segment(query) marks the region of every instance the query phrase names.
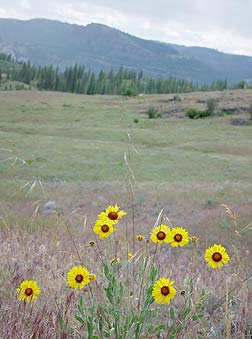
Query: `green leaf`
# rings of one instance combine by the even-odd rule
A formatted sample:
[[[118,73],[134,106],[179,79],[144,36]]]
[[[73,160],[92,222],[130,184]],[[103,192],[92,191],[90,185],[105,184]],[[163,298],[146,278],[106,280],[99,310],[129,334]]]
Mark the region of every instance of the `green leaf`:
[[[80,323],[85,324],[85,321],[80,317],[75,315],[75,319],[80,322]]]
[[[190,308],[188,307],[186,307],[183,312],[183,319],[186,319],[188,315],[190,312]]]
[[[160,269],[159,267],[155,268],[154,265],[152,265],[149,276],[148,275],[148,280],[153,284],[157,275],[159,274]]]
[[[169,328],[170,333],[172,334],[176,333],[176,330],[174,322],[173,322],[171,326]]]
[[[153,332],[153,325],[150,325],[148,329],[147,328],[147,333],[150,334],[154,333]]]
[[[183,329],[184,328],[182,324],[179,324],[177,328],[177,333],[181,332]]]
[[[205,291],[206,290],[202,289],[200,297],[200,302],[195,306],[195,310],[198,311],[204,310],[202,309],[204,308],[207,296]]]
[[[192,278],[190,278],[189,282],[190,290],[191,294],[193,290],[193,282]]]
[[[205,316],[203,315],[205,314],[196,314],[192,316],[192,320],[197,320]]]
[[[204,303],[200,303],[195,306],[195,310],[198,311],[202,310],[204,307]]]
[[[111,282],[111,279],[113,276],[110,272],[107,264],[104,264],[104,272],[105,276],[109,282],[110,280]]]
[[[106,295],[110,303],[113,305],[114,302],[113,301],[114,296],[112,286],[111,288],[111,284],[106,288],[104,288]]]
[[[109,308],[109,312],[115,319],[116,320],[118,321],[120,318],[120,310],[117,308],[111,308],[113,307]]]
[[[84,318],[85,314],[83,307],[83,298],[81,297],[78,305],[78,309],[80,313]]]
[[[201,292],[200,299],[202,299],[206,296],[206,292],[204,288],[203,288]]]
[[[83,307],[83,298],[81,297],[80,300],[79,305],[82,309]]]
[[[65,329],[65,324],[63,319],[61,318],[59,322],[60,324],[60,329],[63,330]]]
[[[88,321],[87,323],[88,335],[88,339],[92,339],[93,337],[93,328],[92,324]]]
[[[156,332],[159,336],[161,331],[162,330],[166,328],[166,325],[164,324],[162,324],[158,326],[155,328],[155,334]]]
[[[175,318],[175,315],[173,307],[171,307],[170,310],[170,316],[172,320]]]
[[[121,302],[123,294],[123,287],[121,282],[120,281],[119,288],[119,293],[117,298],[116,299],[116,303],[119,305]]]
[[[103,335],[107,338],[109,339],[110,337],[110,333],[105,331],[104,331]]]

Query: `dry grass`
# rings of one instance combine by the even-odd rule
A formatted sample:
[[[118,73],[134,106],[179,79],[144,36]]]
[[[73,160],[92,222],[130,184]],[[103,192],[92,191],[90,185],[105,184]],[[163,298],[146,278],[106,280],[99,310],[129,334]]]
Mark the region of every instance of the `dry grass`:
[[[23,338],[85,338],[86,329],[73,318],[78,312],[77,307],[80,296],[83,296],[85,307],[90,307],[89,289],[75,293],[67,286],[66,275],[73,265],[79,264],[77,250],[83,264],[97,275],[97,283],[91,287],[96,303],[102,303],[104,296],[103,289],[106,285],[100,258],[108,261],[116,255],[122,259],[118,278],[123,284],[127,292],[122,302],[122,312],[128,303],[132,303],[137,308],[139,286],[145,286],[146,275],[142,281],[143,259],[147,258],[157,266],[161,267],[160,276],[167,276],[174,280],[178,292],[171,304],[178,315],[186,298],[179,293],[185,289],[186,295],[190,294],[189,278],[193,280],[193,292],[191,296],[193,306],[199,303],[201,290],[206,290],[206,302],[202,311],[205,316],[198,321],[187,319],[182,333],[177,334],[176,338],[246,338],[252,330],[252,310],[251,303],[252,287],[251,278],[242,282],[251,273],[251,249],[246,246],[246,236],[250,229],[245,230],[240,226],[227,214],[230,224],[229,241],[218,232],[218,242],[226,246],[231,259],[230,264],[222,270],[215,271],[207,267],[204,261],[204,249],[213,243],[208,239],[217,236],[212,228],[204,228],[204,234],[195,245],[191,244],[181,249],[173,249],[163,245],[157,252],[154,244],[135,241],[134,264],[127,262],[127,247],[132,251],[132,230],[128,229],[132,216],[120,224],[115,238],[99,241],[92,234],[92,220],[83,227],[83,218],[78,217],[70,223],[64,217],[52,216],[48,219],[38,214],[32,223],[28,219],[24,226],[1,220],[1,264],[0,278],[1,282],[0,327],[0,338],[18,339]],[[34,279],[38,282],[42,292],[37,301],[26,305],[17,300],[16,289],[24,279]],[[160,306],[152,304],[151,310],[156,316],[155,321],[157,325],[166,321],[169,313],[169,306]],[[135,232],[148,234],[153,225],[146,227],[136,227]],[[64,225],[68,222],[74,241],[74,245]],[[94,248],[90,247],[89,241],[94,239],[96,243]],[[198,235],[196,231],[188,230],[193,235]],[[130,292],[134,290],[135,301]],[[115,245],[115,240],[119,240],[119,245]],[[147,335],[142,338],[155,338]],[[165,216],[163,222],[168,222]],[[159,337],[166,338],[165,334]],[[135,268],[133,274],[132,264]],[[240,236],[236,236],[239,230]]]

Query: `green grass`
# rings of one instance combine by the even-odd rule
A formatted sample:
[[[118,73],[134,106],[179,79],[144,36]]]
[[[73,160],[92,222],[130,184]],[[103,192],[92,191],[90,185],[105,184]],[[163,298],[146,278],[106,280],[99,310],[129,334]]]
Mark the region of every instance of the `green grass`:
[[[14,81],[5,79],[1,80],[0,81],[0,91],[4,91],[19,90],[28,90],[30,86],[24,83],[18,81]]]
[[[20,158],[31,161],[21,168],[17,166],[10,171],[5,172],[10,163],[1,164],[2,179],[18,174],[20,178],[25,179],[35,176],[47,181],[56,175],[63,180],[70,181],[119,181],[125,175],[124,154],[130,148],[127,132],[131,134],[131,141],[141,155],[137,155],[131,148],[131,165],[138,182],[171,183],[178,181],[188,183],[195,181],[204,183],[233,181],[248,182],[251,174],[252,160],[250,156],[252,152],[252,144],[250,140],[251,130],[250,126],[239,128],[231,126],[225,119],[210,119],[202,121],[191,121],[187,119],[164,119],[156,121],[149,121],[142,117],[138,126],[132,123],[135,116],[138,102],[133,100],[129,103],[121,98],[86,97],[70,95],[48,94],[49,104],[39,102],[39,93],[35,97],[29,92],[30,101],[25,104],[19,104],[4,102],[0,109],[1,121],[1,147],[11,148]],[[10,99],[17,94],[7,94]],[[61,98],[63,105],[57,104]],[[67,100],[72,103],[66,105]]]
[[[141,192],[149,192],[162,197],[164,204],[167,199],[182,203],[188,200],[188,206],[206,206],[206,201],[211,199],[219,203],[241,204],[251,202],[252,185],[251,181],[252,155],[251,126],[232,126],[229,121],[229,117],[219,117],[203,119],[196,121],[185,118],[167,118],[151,120],[145,115],[137,113],[146,111],[150,104],[157,106],[165,96],[148,96],[143,100],[113,96],[88,96],[30,91],[0,93],[0,139],[1,149],[8,149],[13,152],[1,150],[1,160],[14,155],[26,161],[25,166],[18,162],[12,167],[10,161],[0,163],[0,192],[3,200],[7,199],[4,194],[6,182],[15,186],[39,178],[47,187],[56,182],[64,183],[73,194],[81,183],[88,183],[99,189],[107,184],[121,188],[128,176],[128,172],[124,159],[124,154],[128,153],[128,161],[136,179],[135,187]],[[139,123],[133,123],[137,116]]]

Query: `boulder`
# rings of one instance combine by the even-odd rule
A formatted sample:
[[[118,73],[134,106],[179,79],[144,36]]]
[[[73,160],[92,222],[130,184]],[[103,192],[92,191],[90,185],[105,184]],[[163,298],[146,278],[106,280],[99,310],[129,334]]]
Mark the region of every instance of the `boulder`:
[[[43,214],[55,214],[55,213],[59,214],[63,214],[63,206],[59,204],[54,201],[50,201],[46,202],[43,206],[42,211]]]

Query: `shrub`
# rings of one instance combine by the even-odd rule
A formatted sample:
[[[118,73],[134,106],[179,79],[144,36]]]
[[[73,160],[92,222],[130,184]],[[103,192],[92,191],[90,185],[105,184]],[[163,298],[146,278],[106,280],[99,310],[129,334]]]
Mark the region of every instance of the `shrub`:
[[[139,119],[138,118],[134,118],[134,123],[138,123],[139,121]]]
[[[211,115],[211,113],[207,110],[198,110],[193,108],[186,110],[186,116],[190,118],[190,119],[194,119],[203,118]]]
[[[234,88],[240,89],[244,89],[246,84],[244,80],[242,80],[234,86],[236,87]]]
[[[135,89],[131,88],[127,88],[124,93],[125,96],[131,96],[129,97],[133,96],[136,96],[137,94]]]
[[[152,107],[149,107],[147,111],[148,117],[150,119],[154,119],[159,118],[161,117],[161,113],[159,112],[157,108],[150,106]]]
[[[206,101],[207,107],[207,111],[211,114],[214,112],[217,107],[217,101],[214,99],[209,99]]]
[[[220,111],[219,115],[232,115],[236,113],[237,111],[237,109],[235,108],[224,108]]]

